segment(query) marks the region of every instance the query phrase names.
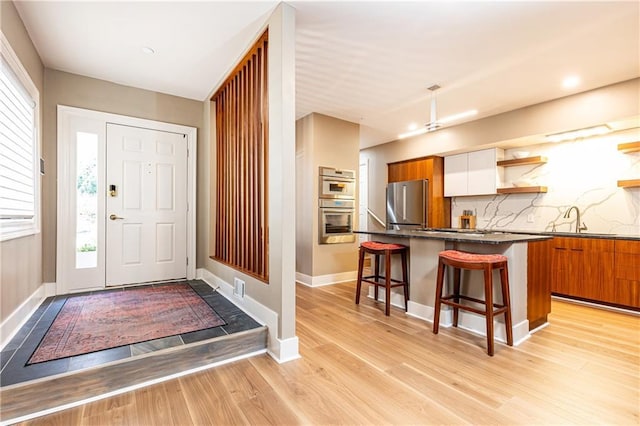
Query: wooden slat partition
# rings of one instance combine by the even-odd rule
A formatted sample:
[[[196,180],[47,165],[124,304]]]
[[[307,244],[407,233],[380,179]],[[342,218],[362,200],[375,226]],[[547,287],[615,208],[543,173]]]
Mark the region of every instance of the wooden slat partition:
[[[211,244],[212,250],[211,257],[268,283],[268,220],[267,201],[268,93],[267,88],[268,34],[266,31],[210,100],[215,101],[216,121],[216,160],[215,211],[211,219],[213,232]]]

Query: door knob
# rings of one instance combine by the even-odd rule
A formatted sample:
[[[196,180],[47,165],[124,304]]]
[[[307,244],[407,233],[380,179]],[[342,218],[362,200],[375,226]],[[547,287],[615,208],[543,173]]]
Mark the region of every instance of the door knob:
[[[121,220],[125,218],[121,217],[120,217],[114,214],[111,214],[109,217],[110,220]]]

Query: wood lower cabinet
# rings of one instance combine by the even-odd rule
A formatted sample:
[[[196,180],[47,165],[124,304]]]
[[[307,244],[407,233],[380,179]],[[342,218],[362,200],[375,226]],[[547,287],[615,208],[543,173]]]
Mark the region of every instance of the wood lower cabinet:
[[[551,289],[553,293],[593,300],[604,301],[609,290],[613,283],[614,245],[614,240],[583,238],[558,237],[553,239]]]
[[[640,307],[640,241],[622,240],[615,240],[615,257],[614,268],[615,283],[611,292],[607,294],[607,301],[625,306]]]
[[[547,317],[551,310],[551,270],[553,247],[553,239],[549,240],[532,242],[528,243],[527,272],[527,318],[529,322],[529,329],[531,330],[540,326],[547,322]]]
[[[587,238],[579,237],[556,237],[550,240],[528,243],[528,318],[531,330],[544,323],[550,310],[550,295],[554,294],[638,310],[640,306],[640,241]]]
[[[444,158],[436,156],[425,157],[398,162],[388,164],[388,183],[412,180],[425,179],[429,179],[429,194],[428,227],[451,227],[451,221],[450,199],[444,197]]]
[[[632,308],[640,308],[640,241],[585,238],[557,237],[552,240],[551,269],[551,290],[553,294],[561,295]]]

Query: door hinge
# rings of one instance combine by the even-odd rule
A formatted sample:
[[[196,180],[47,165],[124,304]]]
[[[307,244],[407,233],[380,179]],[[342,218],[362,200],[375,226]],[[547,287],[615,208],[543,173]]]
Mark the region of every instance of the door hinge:
[[[189,259],[187,256],[186,261],[186,265],[189,265]]]

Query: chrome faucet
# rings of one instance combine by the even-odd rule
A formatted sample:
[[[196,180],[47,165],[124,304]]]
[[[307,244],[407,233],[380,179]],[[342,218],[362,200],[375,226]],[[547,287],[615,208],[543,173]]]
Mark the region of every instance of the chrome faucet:
[[[583,222],[581,226],[581,214],[579,208],[576,206],[571,206],[565,213],[563,217],[565,218],[565,219],[570,217],[570,214],[573,209],[575,209],[577,215],[576,224],[576,228],[575,233],[579,233],[584,230],[588,230],[587,226],[586,226]]]

